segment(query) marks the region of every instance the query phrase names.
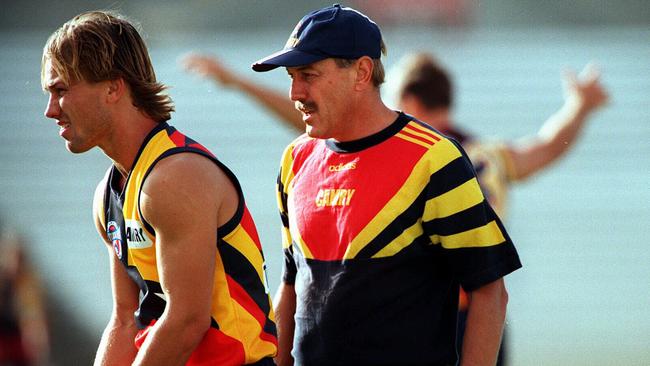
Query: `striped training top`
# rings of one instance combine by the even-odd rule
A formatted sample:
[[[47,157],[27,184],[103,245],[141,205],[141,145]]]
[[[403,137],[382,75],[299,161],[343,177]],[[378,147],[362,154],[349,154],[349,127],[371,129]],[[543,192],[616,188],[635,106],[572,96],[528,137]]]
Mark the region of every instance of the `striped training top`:
[[[283,238],[285,261],[283,282],[294,285],[297,297],[293,354],[298,364],[305,365],[439,365],[455,364],[458,356],[455,349],[456,323],[460,285],[470,291],[500,278],[521,266],[517,253],[501,222],[481,192],[473,169],[462,148],[426,124],[401,113],[396,121],[384,130],[359,140],[347,142],[299,137],[285,150],[278,179],[278,202],[284,227]]]

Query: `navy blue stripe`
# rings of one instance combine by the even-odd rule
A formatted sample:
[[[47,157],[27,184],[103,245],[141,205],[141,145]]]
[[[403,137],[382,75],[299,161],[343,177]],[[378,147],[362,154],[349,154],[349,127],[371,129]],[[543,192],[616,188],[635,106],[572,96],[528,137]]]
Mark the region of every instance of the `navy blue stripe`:
[[[293,245],[283,250],[283,254],[284,258],[283,265],[282,279],[283,283],[291,285],[295,284],[295,281],[297,273],[297,269],[293,255]]]
[[[144,280],[139,273],[136,267],[130,266],[127,269],[129,276],[137,283],[141,290],[142,297],[140,301],[140,305],[138,309],[135,313],[136,324],[139,329],[143,329],[150,325],[152,320],[158,320],[165,310],[166,305],[166,301],[155,294],[156,293],[163,293],[160,284],[156,282],[148,280]]]
[[[441,235],[446,236],[456,234],[483,226],[496,218],[496,215],[485,199],[482,202],[471,207],[444,218],[437,218],[423,223],[424,230],[431,235]]]
[[[222,240],[218,240],[218,249],[221,256],[225,272],[244,289],[262,311],[267,317],[270,311],[270,306],[265,288],[262,282],[257,275],[257,271],[249,260],[240,252],[230,244]]]
[[[432,174],[427,189],[428,190],[427,199],[435,198],[445,193],[450,191],[475,177],[474,171],[469,160],[468,160],[462,156],[455,159],[437,171]]]
[[[393,221],[389,224],[358,253],[354,258],[370,258],[403,233],[405,229],[409,228],[417,222],[422,216],[424,206],[426,190],[425,189],[414,201],[414,202]]]
[[[277,186],[278,184],[277,190],[280,195],[281,206],[280,215],[282,223],[285,228],[289,228],[288,210],[287,208],[288,196],[285,190],[285,186],[281,180],[282,172],[281,170],[277,178]]]
[[[463,157],[459,157],[431,175],[429,182],[425,188],[418,196],[411,205],[404,210],[394,221],[389,224],[359,252],[356,258],[370,258],[403,233],[403,231],[415,224],[423,216],[425,200],[434,198],[455,188],[474,177],[469,161]],[[424,231],[429,235],[440,234],[439,228],[453,232],[454,225],[462,228],[467,227],[471,228],[484,225],[486,216],[480,207],[474,211],[470,210],[461,214],[452,216],[441,221],[433,220],[433,224],[424,227]],[[477,213],[479,217],[472,217]]]
[[[395,121],[390,125],[384,129],[374,134],[358,140],[341,142],[331,139],[326,140],[326,146],[331,150],[340,153],[349,153],[361,151],[370,147],[377,145],[395,135],[407,125],[413,119],[414,118],[406,114],[399,112]]]
[[[466,291],[472,291],[507,275],[522,266],[515,248],[510,239],[506,237],[506,241],[499,245],[484,247],[461,248],[447,251],[447,255],[452,263],[456,263],[455,272],[456,272],[461,284]],[[483,269],[477,272],[477,268]]]
[[[268,312],[267,315],[264,326],[263,327],[263,331],[268,334],[273,335],[275,336],[277,333],[277,329],[276,325],[272,320],[268,318]]]

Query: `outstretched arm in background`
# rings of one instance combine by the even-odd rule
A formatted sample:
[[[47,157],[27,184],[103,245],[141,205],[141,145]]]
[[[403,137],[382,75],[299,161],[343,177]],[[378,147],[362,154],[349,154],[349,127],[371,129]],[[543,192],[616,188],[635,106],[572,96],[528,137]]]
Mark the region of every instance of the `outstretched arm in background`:
[[[563,79],[565,98],[564,105],[545,122],[535,136],[525,138],[509,147],[508,151],[512,164],[513,180],[523,179],[541,170],[557,159],[572,146],[591,114],[606,104],[609,95],[600,83],[600,73],[593,65],[589,64],[584,68],[579,77],[572,71],[567,71]]]
[[[294,104],[286,94],[270,89],[254,83],[236,74],[227,68],[213,56],[191,53],[186,55],[181,59],[181,63],[186,70],[211,79],[224,86],[236,89],[246,94],[271,111],[284,123],[290,127],[300,132],[304,132],[305,126],[302,120],[301,113],[295,109]]]

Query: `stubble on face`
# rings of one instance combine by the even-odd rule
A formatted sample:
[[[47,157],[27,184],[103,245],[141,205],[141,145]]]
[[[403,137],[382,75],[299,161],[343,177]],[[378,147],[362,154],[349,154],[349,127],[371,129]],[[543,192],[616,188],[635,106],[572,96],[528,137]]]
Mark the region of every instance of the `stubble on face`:
[[[66,140],[66,146],[69,151],[76,154],[85,152],[96,146],[102,147],[111,135],[111,117],[109,112],[103,104],[101,91],[96,90],[96,85],[85,83],[81,83],[75,91],[78,92],[70,102],[69,105],[64,103],[61,114],[61,120],[66,122],[71,130],[70,137],[63,136]]]
[[[45,113],[48,118],[54,119],[59,127],[59,134],[66,142],[66,149],[73,153],[83,153],[105,142],[110,135],[112,121],[110,113],[103,101],[107,86],[102,82],[96,83],[74,80],[65,82],[54,68],[50,59],[45,63],[43,86],[50,94],[50,99]]]
[[[85,112],[85,116],[79,116],[80,119],[84,119],[83,125],[84,129],[78,137],[78,143],[74,152],[71,148],[70,152],[77,153],[83,153],[97,146],[102,147],[111,136],[111,118],[106,108],[101,104],[100,100],[96,99],[88,106],[88,110]]]

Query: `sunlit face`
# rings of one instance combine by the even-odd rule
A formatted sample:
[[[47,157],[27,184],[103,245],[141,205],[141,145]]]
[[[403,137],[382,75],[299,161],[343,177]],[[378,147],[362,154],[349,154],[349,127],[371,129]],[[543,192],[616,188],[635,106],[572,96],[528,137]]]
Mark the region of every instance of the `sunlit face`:
[[[66,140],[66,146],[69,151],[75,153],[81,153],[101,144],[107,137],[110,131],[110,117],[104,103],[106,91],[108,87],[106,82],[90,83],[83,81],[77,81],[69,84],[65,83],[53,68],[49,59],[45,65],[44,84],[49,95],[49,99],[45,112],[45,116],[56,120],[59,130],[59,135]]]
[[[342,68],[337,66],[334,60],[330,58],[309,65],[298,67],[288,67],[287,71],[291,79],[290,98],[295,102],[296,108],[302,113],[308,135],[315,138],[330,138],[341,139],[345,134],[346,126],[349,126],[350,111],[354,105],[352,94],[354,79],[354,67]]]

